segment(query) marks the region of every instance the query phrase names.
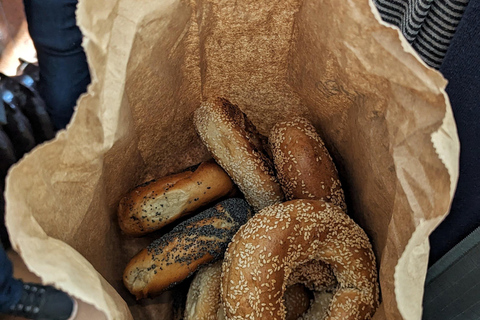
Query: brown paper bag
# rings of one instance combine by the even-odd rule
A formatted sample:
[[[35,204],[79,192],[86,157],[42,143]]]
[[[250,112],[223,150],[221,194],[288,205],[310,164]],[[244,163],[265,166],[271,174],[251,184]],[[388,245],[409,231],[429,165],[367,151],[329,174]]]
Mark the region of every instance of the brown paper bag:
[[[382,304],[374,319],[420,319],[428,252],[428,236],[448,212],[458,175],[459,145],[451,109],[444,90],[446,82],[439,73],[425,65],[396,30],[382,23],[372,1],[303,0],[259,1],[216,0],[110,1],[81,0],[78,9],[78,20],[85,37],[84,43],[93,79],[87,94],[80,99],[72,124],[53,141],[36,149],[11,170],[7,188],[7,222],[13,244],[29,268],[47,283],[51,283],[103,311],[109,319],[149,319],[169,319],[171,315],[171,297],[175,290],[152,300],[135,302],[122,286],[121,274],[128,260],[152,239],[128,239],[122,236],[116,223],[116,207],[122,194],[147,179],[179,171],[210,157],[194,131],[191,115],[205,97],[222,96],[239,105],[264,135],[276,122],[299,114],[309,118],[324,137],[339,168],[353,217],[371,237],[378,260],[382,298]]]

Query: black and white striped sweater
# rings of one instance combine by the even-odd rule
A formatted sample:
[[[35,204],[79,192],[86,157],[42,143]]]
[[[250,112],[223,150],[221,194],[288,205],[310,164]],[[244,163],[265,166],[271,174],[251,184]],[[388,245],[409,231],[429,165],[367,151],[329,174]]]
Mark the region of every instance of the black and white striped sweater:
[[[440,66],[446,53],[457,26],[467,5],[469,0],[373,0],[383,20],[396,26],[400,29],[407,40],[427,64],[438,69]]]

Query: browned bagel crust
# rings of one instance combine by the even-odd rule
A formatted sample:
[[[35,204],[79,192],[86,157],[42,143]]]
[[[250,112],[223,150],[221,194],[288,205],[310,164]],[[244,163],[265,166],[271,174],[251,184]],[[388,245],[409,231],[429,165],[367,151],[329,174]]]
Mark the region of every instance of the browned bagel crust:
[[[344,210],[346,209],[343,192],[335,165],[322,140],[311,123],[306,119],[298,117],[292,120],[278,123],[272,128],[269,138],[270,148],[279,180],[287,200],[298,199],[322,199],[338,205]],[[293,271],[288,280],[287,285],[301,283],[315,292],[315,297],[325,296],[318,293],[323,292],[333,292],[338,284],[330,267],[319,261],[310,261]],[[313,315],[318,316],[320,306],[326,303],[314,299],[312,309],[305,316]],[[299,303],[305,305],[307,301],[300,301]]]
[[[241,225],[245,223],[251,215],[250,206],[242,199],[228,199],[221,202],[214,207],[206,210],[177,225],[168,233],[153,242],[131,259],[124,271],[123,280],[126,287],[138,299],[157,294],[169,288],[193,274],[200,266],[220,259],[232,237]]]
[[[195,275],[188,292],[184,315],[184,320],[218,320],[223,319],[224,311],[219,309],[222,308],[220,293],[222,266],[222,261],[217,261],[216,263],[203,266]],[[305,286],[300,283],[305,276],[298,273],[299,278],[298,283],[287,287],[285,294],[286,320],[296,320],[309,309],[311,299]],[[325,275],[330,275],[331,272],[325,271],[322,279],[316,279],[322,288],[327,282],[332,280],[325,281]]]
[[[331,157],[322,140],[311,123],[305,118],[298,117],[292,120],[278,123],[272,128],[269,137],[270,148],[273,154],[273,158],[279,181],[285,194],[286,200],[299,199],[322,199],[339,206],[345,211],[346,207],[343,192],[336,167]]]
[[[310,260],[296,267],[290,274],[288,279],[286,283],[287,287],[296,284],[301,284],[305,286],[309,289],[313,291],[318,291],[318,292],[327,290],[332,292],[337,287],[338,283],[331,267],[331,266],[319,260]]]
[[[223,261],[218,261],[215,263],[202,267],[196,274],[190,286],[187,297],[184,319],[187,320],[217,320],[219,316],[217,316],[221,301],[220,296],[221,266]]]
[[[194,112],[194,123],[200,137],[217,162],[222,166],[243,193],[246,199],[256,212],[272,204],[281,202],[284,198],[283,192],[275,176],[272,163],[263,150],[262,140],[255,127],[247,118],[245,114],[236,106],[221,98],[205,102]]]
[[[160,179],[138,186],[121,199],[118,209],[118,219],[120,227],[125,234],[133,236],[140,236],[157,230],[181,217],[192,213],[200,208],[233,192],[236,188],[233,182],[221,167],[212,160],[202,163],[198,166],[177,174],[167,176]]]
[[[327,319],[359,320],[370,319],[378,306],[378,288],[375,258],[368,238],[362,229],[338,207],[320,200],[308,200],[300,199],[274,205],[264,209],[251,218],[235,235],[227,250],[222,267],[223,274],[222,285],[222,301],[225,307],[226,319],[285,319],[285,308],[283,304],[283,297],[289,276],[298,266],[313,260],[321,260],[331,266],[338,281],[339,285],[330,304]]]

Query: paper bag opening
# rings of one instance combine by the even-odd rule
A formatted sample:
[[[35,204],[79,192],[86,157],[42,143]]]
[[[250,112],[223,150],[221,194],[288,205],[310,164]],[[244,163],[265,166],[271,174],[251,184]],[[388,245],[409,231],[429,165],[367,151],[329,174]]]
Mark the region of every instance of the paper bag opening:
[[[458,140],[451,110],[444,88],[446,83],[439,73],[425,65],[401,37],[398,31],[382,23],[371,1],[298,0],[266,1],[171,0],[158,2],[121,0],[102,5],[92,0],[79,2],[78,20],[85,37],[84,43],[93,79],[87,94],[80,99],[72,124],[53,141],[36,149],[11,170],[7,186],[7,222],[12,242],[29,268],[43,279],[95,306],[113,319],[150,319],[170,319],[172,291],[152,300],[135,302],[122,285],[121,274],[128,260],[153,238],[129,239],[121,234],[116,223],[116,208],[122,195],[136,185],[149,179],[178,171],[211,157],[195,133],[192,121],[193,113],[204,98],[221,96],[238,105],[264,135],[278,121],[301,115],[312,121],[325,140],[339,169],[349,204],[349,213],[365,230],[371,239],[378,261],[383,302],[374,319],[420,319],[423,285],[428,257],[428,235],[448,212],[458,174]]]

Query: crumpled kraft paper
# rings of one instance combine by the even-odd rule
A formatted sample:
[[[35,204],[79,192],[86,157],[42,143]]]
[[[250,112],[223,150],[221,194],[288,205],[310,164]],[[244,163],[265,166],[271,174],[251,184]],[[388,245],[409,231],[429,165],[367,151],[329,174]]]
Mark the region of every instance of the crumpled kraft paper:
[[[116,207],[122,195],[134,186],[151,178],[179,171],[210,157],[194,131],[192,113],[206,97],[221,96],[239,105],[263,135],[278,121],[300,114],[311,120],[324,138],[338,166],[346,192],[350,214],[366,231],[372,240],[378,261],[382,298],[382,303],[374,319],[420,319],[424,281],[428,257],[428,236],[448,212],[458,176],[459,143],[443,77],[423,63],[397,30],[382,23],[371,0],[306,0],[256,1],[216,0],[108,1],[80,0],[77,13],[79,24],[85,36],[84,44],[92,75],[92,82],[86,94],[80,98],[72,123],[51,142],[38,147],[11,170],[6,190],[7,206],[6,221],[14,247],[21,255],[27,266],[47,283],[51,283],[103,311],[108,319],[171,319],[173,290],[154,299],[137,302],[123,287],[121,276],[127,260],[159,234],[137,240],[121,235],[116,222]]]

